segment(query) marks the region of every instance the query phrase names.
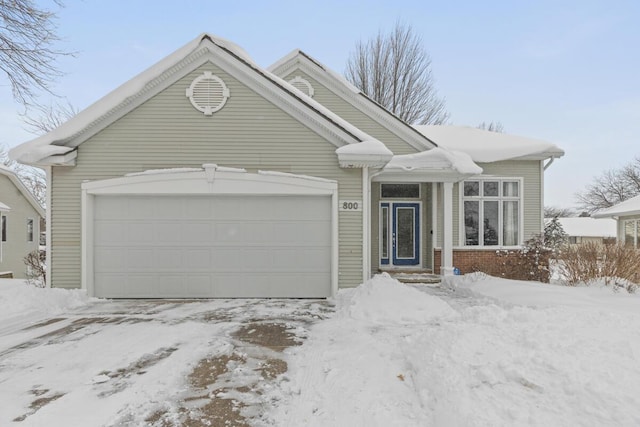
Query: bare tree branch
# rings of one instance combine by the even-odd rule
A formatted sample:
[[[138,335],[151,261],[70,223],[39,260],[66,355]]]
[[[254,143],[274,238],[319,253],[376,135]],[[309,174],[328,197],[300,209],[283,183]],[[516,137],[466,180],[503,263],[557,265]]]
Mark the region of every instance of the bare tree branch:
[[[502,133],[504,132],[504,127],[502,123],[498,121],[496,122],[490,121],[492,122],[487,123],[483,121],[483,122],[478,125],[477,128],[480,129],[489,131],[493,132]]]
[[[345,74],[347,79],[372,99],[408,123],[413,124],[442,124],[447,122],[449,117],[444,100],[437,95],[431,70],[431,59],[422,44],[421,38],[413,31],[412,27],[397,22],[394,29],[387,35],[379,31],[375,37],[365,42],[361,41],[357,43],[348,60]]]
[[[55,129],[78,113],[78,109],[74,107],[71,103],[67,102],[65,105],[59,104],[51,104],[48,106],[37,106],[34,108],[38,111],[38,115],[34,117],[32,112],[23,114],[22,119],[25,125],[25,129],[32,134],[40,135],[51,131]]]
[[[56,48],[55,44],[60,40],[56,33],[55,16],[53,12],[38,7],[33,0],[0,0],[0,71],[5,74],[11,86],[14,99],[26,107],[34,104],[38,91],[43,90],[52,94],[51,83],[62,74],[55,65],[55,60],[60,56],[73,54]],[[56,1],[57,5],[62,6],[61,1]]]
[[[586,190],[576,195],[581,207],[590,213],[594,212],[601,209],[610,207],[623,201],[640,194],[640,156],[631,163],[618,170],[609,170],[594,179],[592,183],[587,186]]]

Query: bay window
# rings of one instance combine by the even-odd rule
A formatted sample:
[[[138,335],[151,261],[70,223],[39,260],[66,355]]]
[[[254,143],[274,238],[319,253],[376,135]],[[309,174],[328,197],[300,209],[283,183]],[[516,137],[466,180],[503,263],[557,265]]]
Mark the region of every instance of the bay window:
[[[463,229],[462,231],[464,246],[515,246],[520,244],[521,182],[516,179],[485,178],[481,179],[465,181],[461,184],[462,188]]]

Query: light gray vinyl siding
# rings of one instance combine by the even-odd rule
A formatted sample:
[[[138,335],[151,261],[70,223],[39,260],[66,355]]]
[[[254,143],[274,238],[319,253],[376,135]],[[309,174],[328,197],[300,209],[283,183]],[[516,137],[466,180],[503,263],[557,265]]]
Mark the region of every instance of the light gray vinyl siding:
[[[432,268],[433,260],[432,227],[432,196],[431,183],[422,183],[420,188],[421,214],[420,233],[422,254],[421,259],[422,264],[421,268],[428,269]],[[380,194],[380,182],[372,182],[371,188],[371,273],[376,275],[380,270],[380,205],[381,201],[392,201],[395,199],[381,199]]]
[[[0,242],[2,246],[0,258],[0,272],[12,272],[15,278],[26,278],[26,267],[23,261],[24,257],[29,253],[39,248],[39,231],[40,215],[8,176],[0,174],[0,201],[12,209],[7,212],[0,212],[0,215],[5,215],[7,218],[7,238],[6,242]],[[27,239],[27,219],[33,219],[33,241],[28,243]]]
[[[541,162],[536,160],[526,161],[519,161],[514,160],[492,163],[478,163],[483,169],[483,176],[508,177],[522,178],[523,182],[522,194],[523,242],[542,231],[543,227],[542,220],[542,197]],[[460,242],[459,226],[461,217],[460,208],[459,185],[454,183],[453,194],[453,246],[459,246]],[[438,233],[437,246],[442,247],[442,190],[441,185],[438,194]]]
[[[362,200],[362,180],[361,169],[339,169],[335,151],[336,147],[214,65],[210,63],[194,71],[92,137],[78,147],[77,167],[52,167],[52,284],[57,287],[72,288],[79,287],[81,254],[80,243],[81,196],[80,187],[83,180],[97,180],[118,177],[128,173],[160,168],[198,167],[205,163],[244,168],[251,172],[258,170],[271,170],[308,175],[337,180],[339,184],[339,198]],[[339,286],[346,287],[359,285],[362,277],[362,221],[360,212],[339,212]],[[222,79],[230,89],[230,96],[224,108],[210,116],[205,116],[191,105],[184,92],[194,78],[206,71],[211,71]]]
[[[308,75],[299,70],[295,70],[287,75],[284,80],[288,81],[297,76],[304,78],[311,84],[314,90],[313,99],[366,133],[382,142],[396,155],[416,153],[418,151],[378,122],[362,112],[328,89]]]

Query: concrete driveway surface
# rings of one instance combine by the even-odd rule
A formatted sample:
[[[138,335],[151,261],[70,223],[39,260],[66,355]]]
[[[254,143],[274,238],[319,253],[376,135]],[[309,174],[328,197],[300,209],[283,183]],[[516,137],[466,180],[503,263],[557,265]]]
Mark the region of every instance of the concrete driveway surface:
[[[63,316],[43,320],[37,324],[0,327],[0,425],[39,425],[55,420],[69,425],[230,426],[252,425],[272,404],[265,396],[287,370],[286,349],[303,342],[311,324],[332,314],[333,307],[325,300],[102,300]]]

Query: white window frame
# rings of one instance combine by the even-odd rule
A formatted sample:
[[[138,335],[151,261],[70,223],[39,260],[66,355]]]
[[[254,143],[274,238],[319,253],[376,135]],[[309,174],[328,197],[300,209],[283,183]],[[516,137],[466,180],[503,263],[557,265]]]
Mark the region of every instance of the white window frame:
[[[33,243],[35,238],[35,231],[36,233],[35,226],[35,220],[32,218],[27,218],[26,222],[27,228],[27,237],[26,241],[29,243]],[[31,223],[31,239],[29,239],[29,223]]]
[[[524,210],[523,201],[523,177],[489,176],[481,176],[458,182],[459,228],[458,226],[459,247],[465,248],[484,249],[517,248],[522,246],[524,236],[524,227],[523,214]],[[502,244],[503,240],[503,201],[518,201],[518,244],[506,246]],[[484,217],[484,201],[498,201],[498,245],[484,245],[483,239],[484,235],[483,219]],[[465,230],[464,205],[464,201],[478,201],[479,230],[478,245],[466,245]],[[497,196],[482,196],[484,181],[498,181],[499,192]],[[518,197],[503,196],[503,182],[518,182]],[[479,182],[479,196],[464,196],[464,186],[465,182]]]
[[[0,213],[0,263],[3,259],[3,255],[4,243],[5,243],[7,238],[5,234],[8,234],[8,223],[7,216],[4,214]],[[5,226],[5,229],[6,233],[3,233],[3,231],[2,226],[4,222]]]

